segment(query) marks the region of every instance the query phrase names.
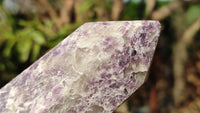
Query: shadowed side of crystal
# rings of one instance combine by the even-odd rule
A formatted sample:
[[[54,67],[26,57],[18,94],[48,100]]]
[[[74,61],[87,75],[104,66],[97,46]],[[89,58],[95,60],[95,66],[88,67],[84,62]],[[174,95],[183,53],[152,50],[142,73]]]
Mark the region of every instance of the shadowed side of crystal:
[[[111,21],[109,22],[93,22],[84,24],[76,30],[59,44],[16,77],[0,90],[0,113],[76,113],[111,113],[138,88],[143,84],[150,66],[157,42],[160,31],[160,25],[158,21]]]

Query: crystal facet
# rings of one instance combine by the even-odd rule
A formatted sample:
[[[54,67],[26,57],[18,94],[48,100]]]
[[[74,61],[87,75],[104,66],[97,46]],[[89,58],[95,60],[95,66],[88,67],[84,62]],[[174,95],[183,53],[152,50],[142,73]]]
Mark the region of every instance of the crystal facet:
[[[0,113],[111,113],[138,88],[142,85],[146,77],[157,43],[160,30],[160,25],[158,21],[112,21],[108,22],[94,22],[86,23],[80,27],[46,54],[25,70],[0,90]]]

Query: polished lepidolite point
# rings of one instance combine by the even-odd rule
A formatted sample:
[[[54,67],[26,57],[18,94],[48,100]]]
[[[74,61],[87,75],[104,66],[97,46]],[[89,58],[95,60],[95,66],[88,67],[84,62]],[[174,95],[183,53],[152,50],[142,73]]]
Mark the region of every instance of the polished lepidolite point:
[[[86,23],[80,27],[50,51],[43,56],[6,85],[0,90],[0,113],[111,113],[125,100],[143,84],[150,66],[151,62],[157,43],[161,27],[158,21],[111,21],[109,22],[94,22]]]

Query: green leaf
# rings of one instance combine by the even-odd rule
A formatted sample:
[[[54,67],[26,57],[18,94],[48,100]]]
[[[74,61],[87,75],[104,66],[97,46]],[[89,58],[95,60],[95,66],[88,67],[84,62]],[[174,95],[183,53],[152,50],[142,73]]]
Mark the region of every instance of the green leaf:
[[[33,27],[39,24],[40,24],[40,22],[36,20],[28,20],[30,21],[24,20],[19,20],[19,23],[18,24],[25,27]]]
[[[92,0],[88,0],[84,2],[83,2],[80,7],[80,12],[85,12],[86,11],[94,5],[94,2]]]
[[[0,71],[6,70],[5,69],[5,64],[1,63],[0,64]]]
[[[34,28],[27,28],[19,30],[16,32],[16,38],[19,40],[23,40],[26,39],[24,40],[31,39],[31,35],[34,30],[32,29]]]
[[[12,49],[16,41],[14,40],[8,40],[5,47],[3,51],[3,55],[6,57],[11,57],[11,55]]]
[[[44,21],[44,24],[40,24],[36,26],[36,30],[37,29],[44,34],[45,34],[46,38],[50,39],[54,39],[56,37],[57,33],[57,31],[56,33],[53,29],[54,22],[49,20],[45,20],[47,21]]]
[[[20,41],[18,42],[16,46],[17,52],[19,56],[18,58],[20,62],[26,62],[28,60],[30,51],[31,51],[32,41],[27,39],[26,40]]]
[[[38,44],[40,45],[45,44],[46,40],[45,42],[45,37],[39,32],[37,31],[35,31],[31,33],[31,37],[33,41],[34,41]]]
[[[190,5],[190,6],[187,11],[186,14],[186,19],[187,25],[190,25],[200,17],[200,4],[196,4],[194,5]]]
[[[38,57],[40,52],[41,46],[37,44],[34,44],[32,49],[31,60],[32,62],[36,60]]]
[[[3,35],[5,39],[10,40],[14,40],[15,38],[14,34],[15,36],[15,34],[11,32],[5,32]]]
[[[81,25],[84,23],[77,23],[75,24],[68,24],[62,27],[58,32],[58,34],[59,36],[68,35],[71,33]],[[65,37],[64,36],[64,38],[65,38]]]

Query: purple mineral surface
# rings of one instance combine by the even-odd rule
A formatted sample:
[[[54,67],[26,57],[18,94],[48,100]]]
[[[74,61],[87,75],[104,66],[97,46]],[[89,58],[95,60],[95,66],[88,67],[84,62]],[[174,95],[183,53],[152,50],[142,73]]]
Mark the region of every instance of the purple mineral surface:
[[[94,22],[86,23],[76,30],[70,35],[50,51],[43,56],[6,85],[0,90],[0,113],[111,113],[126,99],[137,89],[143,84],[150,66],[151,62],[157,43],[161,27],[158,21],[111,21],[109,22]]]

